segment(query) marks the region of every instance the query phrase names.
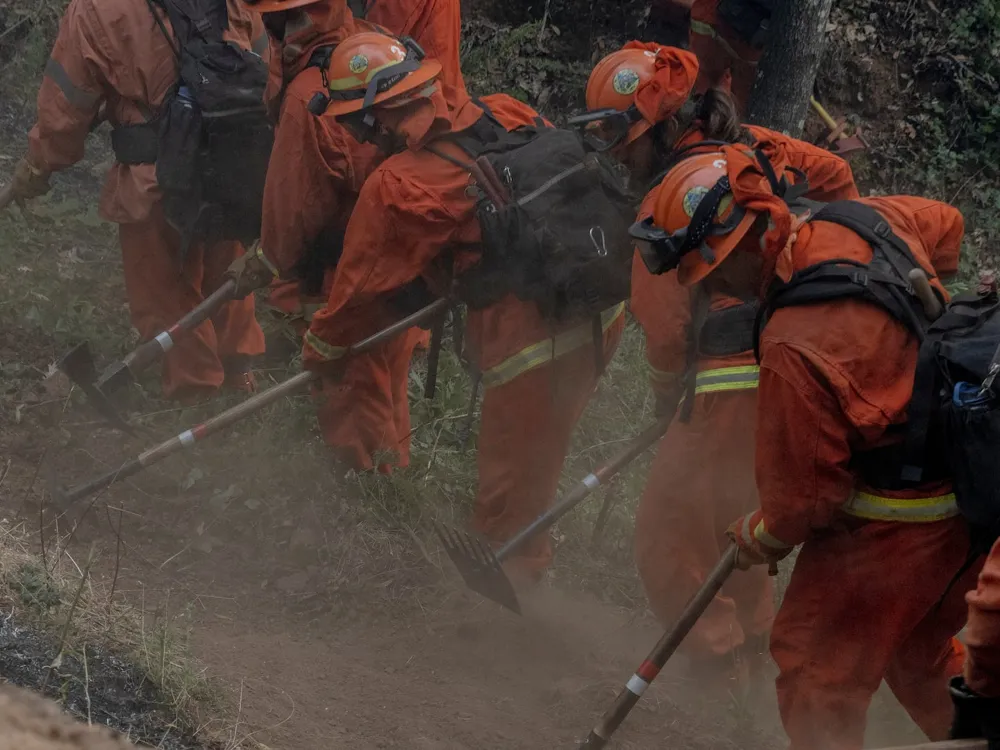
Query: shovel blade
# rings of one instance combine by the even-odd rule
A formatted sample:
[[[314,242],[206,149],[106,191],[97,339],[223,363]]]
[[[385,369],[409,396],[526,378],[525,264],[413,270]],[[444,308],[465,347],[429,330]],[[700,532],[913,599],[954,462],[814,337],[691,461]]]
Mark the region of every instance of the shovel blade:
[[[435,530],[449,557],[461,575],[468,588],[512,611],[520,615],[521,609],[514,588],[489,544],[477,536],[436,523]]]
[[[95,381],[97,377],[95,361],[89,346],[88,342],[82,342],[65,354],[57,363],[57,367],[78,387],[83,391],[88,401],[98,412],[102,417],[115,427],[129,434],[135,434],[131,427],[118,411]]]

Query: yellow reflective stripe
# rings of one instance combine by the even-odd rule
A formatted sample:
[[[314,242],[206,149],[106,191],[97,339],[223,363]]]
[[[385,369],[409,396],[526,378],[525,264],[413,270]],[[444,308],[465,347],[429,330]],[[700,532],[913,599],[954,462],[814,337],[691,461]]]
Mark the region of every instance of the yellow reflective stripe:
[[[714,39],[724,50],[728,55],[748,65],[754,66],[758,65],[756,61],[748,60],[739,55],[733,48],[710,24],[700,21],[690,20],[690,27],[691,32]]]
[[[589,322],[559,334],[554,337],[528,346],[497,365],[483,372],[482,379],[484,387],[489,388],[505,384],[524,373],[565,355],[593,341],[593,329]],[[601,313],[602,330],[606,331],[624,312],[624,302]]]
[[[329,344],[318,337],[311,331],[307,331],[304,337],[304,343],[309,346],[325,360],[330,361],[342,358],[347,351],[347,347],[334,346]]]
[[[759,366],[738,366],[737,367],[721,368],[699,372],[696,377],[695,393],[699,394],[737,390],[757,389],[759,381]]]
[[[769,548],[776,549],[788,549],[795,545],[786,544],[786,543],[769,533],[765,526],[763,518],[754,530],[753,534],[756,540],[761,544]]]
[[[843,507],[844,513],[869,520],[913,522],[933,522],[953,517],[960,514],[954,493],[933,497],[911,499],[889,498],[861,492],[857,492]]]
[[[660,370],[647,363],[649,379],[654,383],[661,384],[670,384],[675,382],[680,379],[681,374],[673,372]]]

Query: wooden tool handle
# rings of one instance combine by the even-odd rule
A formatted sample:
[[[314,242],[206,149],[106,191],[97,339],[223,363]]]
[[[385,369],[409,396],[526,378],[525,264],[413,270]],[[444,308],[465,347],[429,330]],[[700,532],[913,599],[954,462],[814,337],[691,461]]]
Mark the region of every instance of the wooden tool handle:
[[[810,104],[831,130],[834,130],[838,128],[838,124],[834,119],[814,97],[810,97]]]
[[[915,268],[909,272],[908,277],[916,295],[920,301],[925,313],[929,320],[936,320],[942,313],[943,307],[932,286],[924,270],[920,268]]]

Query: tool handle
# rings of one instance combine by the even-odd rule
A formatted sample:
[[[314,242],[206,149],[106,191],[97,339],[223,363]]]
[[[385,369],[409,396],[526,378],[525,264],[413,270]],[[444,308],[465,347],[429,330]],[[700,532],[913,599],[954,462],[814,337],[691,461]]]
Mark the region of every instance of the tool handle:
[[[633,439],[623,451],[588,475],[572,490],[549,510],[540,516],[506,543],[496,554],[497,559],[502,562],[513,554],[538,533],[550,527],[561,518],[578,505],[596,489],[612,477],[658,440],[666,431],[672,419],[663,418],[649,427]]]
[[[175,345],[177,336],[192,330],[209,318],[225,304],[234,298],[236,290],[236,281],[229,279],[214,292],[181,318],[172,326],[138,347],[122,359],[123,363],[134,375],[150,366]]]
[[[434,322],[431,331],[430,348],[428,352],[428,369],[424,392],[424,398],[428,400],[433,399],[436,393],[437,379],[441,351],[443,343],[445,316],[443,312]]]
[[[940,317],[944,307],[934,291],[924,270],[920,268],[915,268],[908,272],[908,278],[914,290],[914,292],[920,301],[925,313],[929,320],[933,321]]]
[[[316,372],[304,371],[267,390],[250,397],[241,403],[147,450],[125,464],[123,468],[106,474],[83,485],[71,489],[62,494],[69,500],[79,499],[95,489],[101,489],[119,480],[133,475],[148,467],[225,429],[267,406],[287,394],[305,386],[320,377]],[[447,308],[450,300],[443,298],[436,301],[407,317],[348,348],[345,356],[356,355],[370,350]]]
[[[478,167],[493,193],[495,197],[491,199],[498,205],[501,206],[507,205],[511,201],[509,192],[493,166],[486,156],[479,156],[475,161],[475,165]]]
[[[612,705],[581,745],[582,748],[592,749],[605,747],[615,731],[620,727],[649,685],[655,678],[708,607],[725,582],[735,570],[737,546],[731,544],[698,591],[693,596],[676,622],[662,637],[636,672],[629,680]]]
[[[836,121],[814,97],[810,97],[810,103],[811,105],[824,122],[832,131],[837,129],[839,125]]]

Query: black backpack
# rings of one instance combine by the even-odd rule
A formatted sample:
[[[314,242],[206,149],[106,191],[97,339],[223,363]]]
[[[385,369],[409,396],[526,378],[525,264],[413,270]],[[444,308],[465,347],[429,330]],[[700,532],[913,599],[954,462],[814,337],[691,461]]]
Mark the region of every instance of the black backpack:
[[[166,219],[180,234],[183,253],[195,239],[211,242],[222,240],[252,241],[259,237],[264,183],[273,140],[273,127],[266,113],[264,94],[268,79],[267,65],[260,56],[222,39],[229,22],[225,0],[146,0],[159,28],[170,43],[178,64],[178,83],[164,100],[160,113],[143,124],[116,128],[111,135],[116,158],[123,164],[155,163]],[[165,27],[157,8],[165,10],[173,31],[173,38]]]
[[[481,190],[476,207],[482,235],[482,260],[458,279],[458,296],[474,310],[489,306],[511,293],[523,300],[536,303],[545,319],[556,322],[599,316],[602,311],[628,298],[630,288],[632,245],[627,230],[634,216],[634,203],[625,189],[624,175],[597,153],[588,153],[577,132],[546,126],[540,119],[535,125],[507,131],[480,101],[476,103],[486,112],[470,129],[445,137],[458,145],[477,165],[453,158],[432,143],[429,150],[475,174],[483,166],[497,177],[510,200],[500,206]]]
[[[756,340],[771,311],[784,307],[843,299],[859,299],[877,305],[905,325],[920,342],[913,392],[899,443],[855,456],[855,468],[870,485],[884,489],[901,489],[940,479],[952,478],[959,509],[971,527],[974,553],[984,552],[1000,535],[1000,389],[994,391],[993,380],[1000,371],[1000,302],[995,288],[956,296],[936,320],[930,321],[909,279],[909,272],[920,267],[909,248],[875,209],[857,201],[840,201],[823,206],[809,221],[827,221],[850,228],[871,245],[874,258],[867,264],[845,259],[827,260],[796,272],[788,282],[777,281],[769,291],[758,320]]]

